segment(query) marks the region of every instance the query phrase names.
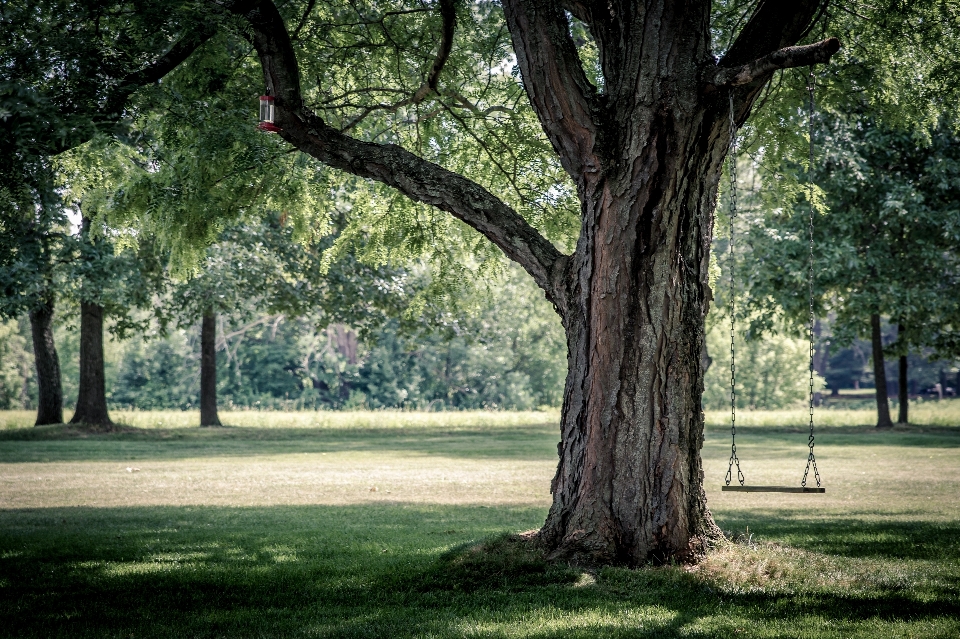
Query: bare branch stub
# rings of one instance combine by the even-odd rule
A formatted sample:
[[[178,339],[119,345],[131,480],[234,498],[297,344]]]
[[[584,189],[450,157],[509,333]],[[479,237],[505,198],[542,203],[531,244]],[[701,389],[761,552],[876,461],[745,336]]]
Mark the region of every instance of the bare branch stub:
[[[828,62],[834,53],[840,49],[840,41],[836,38],[830,38],[820,42],[808,45],[787,47],[778,50],[741,66],[725,68],[716,68],[707,84],[715,88],[730,86],[742,86],[764,78],[778,69],[792,68]]]

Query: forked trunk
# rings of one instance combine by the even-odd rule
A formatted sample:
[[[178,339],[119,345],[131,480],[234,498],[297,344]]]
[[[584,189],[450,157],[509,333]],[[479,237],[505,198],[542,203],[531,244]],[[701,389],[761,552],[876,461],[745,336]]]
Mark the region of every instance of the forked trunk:
[[[587,194],[581,241],[569,278],[568,308],[564,322],[568,339],[569,361],[562,419],[561,460],[552,487],[553,505],[540,537],[556,556],[592,564],[688,561],[701,555],[710,539],[720,535],[707,508],[700,455],[703,442],[702,375],[701,361],[709,290],[706,279],[712,217],[723,146],[705,143],[699,120],[658,122],[649,134],[653,141],[630,168]]]
[[[887,390],[881,326],[881,320],[879,314],[871,314],[871,323],[872,352],[876,391],[876,401],[878,412],[877,428],[887,428],[893,426],[890,413]]]
[[[206,311],[202,317],[201,330],[201,363],[200,386],[200,426],[220,426],[221,423],[218,416],[216,386],[217,380],[216,357],[216,314],[212,311]]]
[[[51,302],[30,312],[31,329],[38,385],[38,413],[35,426],[63,423],[63,397],[60,366],[54,340],[52,323],[53,319],[53,306]]]
[[[81,302],[81,318],[79,360],[79,382],[77,406],[70,423],[80,423],[104,426],[112,425],[108,412],[105,394],[104,354],[103,343],[103,308],[95,303]]]

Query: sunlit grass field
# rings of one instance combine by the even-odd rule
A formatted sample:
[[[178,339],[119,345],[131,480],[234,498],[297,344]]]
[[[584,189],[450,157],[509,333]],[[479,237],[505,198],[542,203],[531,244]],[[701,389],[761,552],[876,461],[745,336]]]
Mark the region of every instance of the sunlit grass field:
[[[559,422],[559,410],[539,411],[479,411],[417,412],[393,410],[375,411],[326,411],[280,412],[248,410],[244,411],[220,411],[221,422],[229,426],[267,428],[315,428],[332,429],[430,427],[455,428],[527,426]],[[140,429],[164,429],[193,427],[199,424],[199,411],[150,411],[123,410],[111,412],[112,421]],[[938,401],[912,401],[910,407],[911,423],[928,426],[960,426],[960,398]],[[806,406],[783,410],[739,411],[737,423],[744,426],[788,427],[806,427],[809,419]],[[814,412],[817,426],[868,426],[876,424],[876,410],[872,406],[860,409],[819,408]],[[0,411],[0,429],[23,428],[32,426],[36,417],[35,411]],[[730,413],[726,410],[705,412],[707,428],[729,426]],[[72,416],[72,411],[66,410],[63,418],[68,421]]]
[[[547,564],[505,536],[540,526],[549,505],[549,484],[555,470],[558,413],[222,412],[225,428],[198,429],[196,412],[116,412],[113,419],[129,427],[110,434],[92,434],[64,426],[32,428],[33,413],[0,413],[0,636],[23,637],[812,637],[960,637],[960,401],[916,404],[910,413],[916,424],[878,433],[872,411],[818,411],[817,456],[826,495],[721,493],[730,445],[726,413],[708,413],[704,461],[709,503],[720,525],[736,541],[718,548],[698,567],[607,568],[597,572]],[[738,451],[748,482],[798,484],[806,458],[806,410],[738,414]]]

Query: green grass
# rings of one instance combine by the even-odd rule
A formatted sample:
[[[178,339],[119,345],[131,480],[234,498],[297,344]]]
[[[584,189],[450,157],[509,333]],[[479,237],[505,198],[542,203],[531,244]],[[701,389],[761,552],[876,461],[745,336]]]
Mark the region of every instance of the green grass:
[[[596,574],[546,563],[506,535],[540,526],[545,517],[556,456],[556,414],[468,413],[229,413],[229,428],[189,428],[193,415],[135,413],[137,428],[95,437],[67,427],[24,428],[22,418],[0,414],[0,474],[0,636],[23,637],[733,637],[959,637],[960,618],[960,420],[950,417],[959,405],[943,401],[922,426],[875,432],[869,419],[845,422],[821,410],[816,457],[828,491],[826,496],[720,493],[730,447],[722,415],[708,415],[704,460],[709,502],[719,524],[735,539],[694,568],[605,569]],[[803,412],[745,415],[737,446],[749,482],[797,484],[806,457]]]
[[[223,424],[231,426],[267,428],[387,428],[430,427],[455,428],[481,426],[487,428],[499,426],[506,427],[554,422],[559,419],[559,411],[477,411],[417,412],[393,410],[373,411],[322,411],[280,412],[247,410],[243,411],[220,411],[219,416]],[[199,425],[199,411],[155,411],[120,410],[110,411],[111,419],[116,423],[142,429],[188,428]],[[34,424],[36,411],[0,411],[0,430],[27,428]],[[63,418],[69,422],[73,411],[65,410]]]

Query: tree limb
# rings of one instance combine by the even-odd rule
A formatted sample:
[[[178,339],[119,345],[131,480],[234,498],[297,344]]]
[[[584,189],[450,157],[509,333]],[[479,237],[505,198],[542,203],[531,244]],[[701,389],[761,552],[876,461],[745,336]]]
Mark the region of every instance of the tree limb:
[[[779,0],[759,0],[751,16],[726,53],[716,65],[718,69],[740,69],[784,49],[792,47],[808,34],[830,0],[796,0],[792,3]],[[741,84],[730,84],[734,91],[735,119],[738,126],[746,120],[757,96],[775,68],[759,74]],[[717,69],[711,69],[704,87],[707,93],[716,88],[712,83],[712,78]]]
[[[281,129],[280,136],[299,149],[331,167],[393,187],[413,200],[434,206],[450,213],[485,236],[527,271],[561,311],[565,308],[562,271],[567,261],[565,256],[514,210],[477,183],[418,156],[396,145],[360,141],[336,130],[303,105],[297,60],[283,19],[271,0],[237,0],[228,5],[230,10],[246,18],[254,31],[254,43],[260,58],[267,86],[275,97],[275,122]]]
[[[715,87],[738,86],[745,85],[764,78],[775,70],[809,65],[828,62],[834,53],[840,49],[840,41],[836,38],[830,38],[820,42],[808,45],[783,48],[746,64],[736,67],[721,68],[717,67],[708,83]]]
[[[503,6],[526,91],[542,126],[557,153],[564,168],[579,185],[586,175],[599,172],[602,164],[594,151],[599,132],[597,121],[597,96],[582,67],[575,45],[570,37],[568,20],[558,4],[552,0],[504,0]]]
[[[165,53],[151,64],[127,75],[111,90],[105,102],[103,113],[108,121],[113,121],[118,118],[127,100],[132,93],[141,87],[158,81],[184,61],[201,45],[216,33],[217,27],[213,21],[199,23],[194,30],[188,32]]]
[[[426,83],[430,91],[436,91],[438,86],[439,76],[452,50],[453,41],[456,23],[456,15],[455,6],[453,0],[440,0],[440,11],[443,22],[441,36],[441,44]]]

